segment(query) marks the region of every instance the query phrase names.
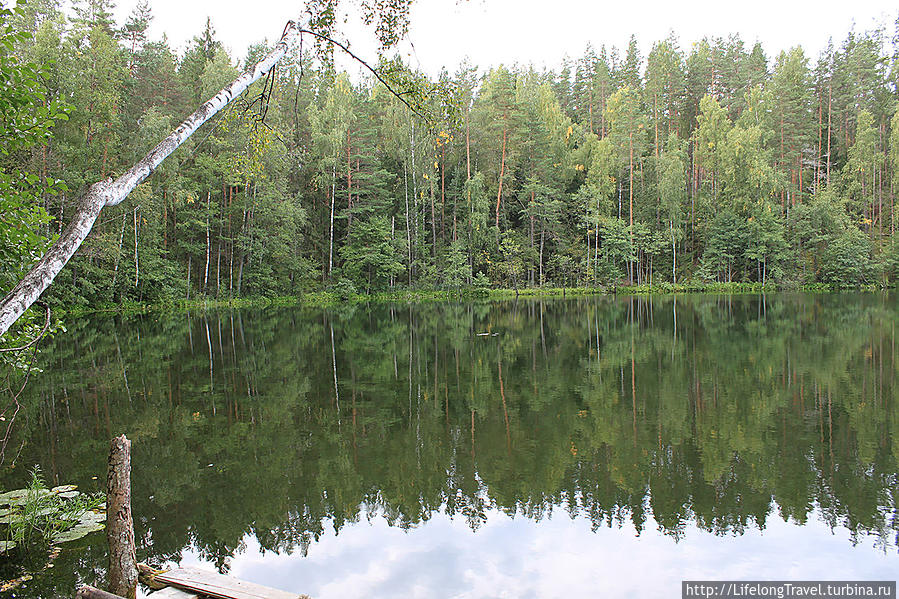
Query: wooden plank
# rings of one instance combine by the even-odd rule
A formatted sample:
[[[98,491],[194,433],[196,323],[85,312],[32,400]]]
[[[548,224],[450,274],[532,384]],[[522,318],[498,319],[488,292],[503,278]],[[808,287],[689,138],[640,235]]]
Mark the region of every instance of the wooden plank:
[[[198,593],[219,599],[300,599],[304,596],[291,593],[240,580],[208,571],[192,568],[180,568],[156,576],[156,581],[182,589]]]
[[[199,599],[198,595],[173,587],[167,587],[149,595],[149,599]]]

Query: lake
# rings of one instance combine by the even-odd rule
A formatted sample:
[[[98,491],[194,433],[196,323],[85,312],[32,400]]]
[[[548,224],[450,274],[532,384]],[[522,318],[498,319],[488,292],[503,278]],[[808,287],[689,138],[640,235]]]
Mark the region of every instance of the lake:
[[[139,560],[154,564],[202,565],[252,581],[324,599],[355,597],[506,597],[677,596],[683,579],[895,580],[899,565],[897,502],[899,498],[899,398],[895,295],[850,293],[817,295],[620,297],[408,305],[359,305],[320,310],[299,308],[79,318],[43,348],[40,373],[30,382],[2,473],[5,488],[21,486],[36,463],[50,484],[78,483],[83,490],[103,489],[109,439],[124,432],[133,442],[133,501]],[[16,591],[16,597],[71,597],[77,583],[103,584],[106,539],[102,532],[65,547],[52,569]]]

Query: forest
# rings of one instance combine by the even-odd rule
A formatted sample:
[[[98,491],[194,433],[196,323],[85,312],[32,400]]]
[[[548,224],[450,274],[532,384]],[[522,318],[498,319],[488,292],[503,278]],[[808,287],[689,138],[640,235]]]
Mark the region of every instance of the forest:
[[[414,289],[657,286],[705,282],[750,283],[784,287],[894,285],[899,271],[894,179],[899,171],[899,20],[895,30],[853,31],[812,58],[799,46],[770,57],[759,43],[749,46],[737,36],[703,39],[685,50],[673,33],[642,56],[636,36],[623,49],[598,44],[549,71],[522,65],[466,65],[433,79],[392,57],[371,63],[396,94],[375,79],[343,72],[298,47],[269,75],[189,140],[121,205],[104,211],[93,232],[45,296],[53,304],[70,306],[212,298],[295,296],[319,289],[345,294]],[[0,159],[0,289],[5,293],[62,229],[89,185],[127,169],[197,107],[268,51],[263,43],[251,47],[246,57],[229,56],[210,19],[182,54],[146,33],[153,17],[149,2],[141,0],[125,23],[114,22],[112,0],[79,0],[65,13],[57,0],[30,0],[0,14],[0,122],[5,140]]]

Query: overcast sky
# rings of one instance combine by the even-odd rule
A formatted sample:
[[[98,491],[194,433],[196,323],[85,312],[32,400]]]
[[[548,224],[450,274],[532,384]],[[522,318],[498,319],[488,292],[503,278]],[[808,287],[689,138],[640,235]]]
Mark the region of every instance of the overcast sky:
[[[588,43],[626,48],[630,35],[636,33],[644,58],[654,42],[674,31],[684,50],[703,36],[721,36],[739,33],[748,46],[760,40],[769,58],[798,43],[814,61],[831,36],[838,45],[851,28],[861,32],[885,24],[890,38],[899,9],[895,2],[882,0],[857,0],[829,3],[786,0],[705,0],[694,2],[540,0],[417,0],[413,8],[410,41],[402,49],[413,66],[435,75],[444,65],[452,72],[464,57],[483,69],[503,63],[533,64],[538,67],[557,67],[564,56],[579,57]],[[159,38],[165,31],[174,47],[180,49],[204,28],[207,15],[211,17],[220,39],[241,59],[249,43],[278,38],[286,21],[300,13],[301,2],[286,0],[256,0],[252,2],[191,0],[150,0],[155,17],[150,37]],[[358,53],[374,59],[374,45],[349,24],[348,35]],[[136,4],[136,0],[117,0],[120,23]]]

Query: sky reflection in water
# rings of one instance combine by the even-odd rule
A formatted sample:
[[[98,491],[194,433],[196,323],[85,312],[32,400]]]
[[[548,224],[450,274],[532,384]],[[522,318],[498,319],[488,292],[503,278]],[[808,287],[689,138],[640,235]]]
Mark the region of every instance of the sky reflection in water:
[[[816,510],[804,526],[772,515],[763,530],[751,526],[741,534],[716,535],[689,525],[680,540],[661,533],[650,515],[644,531],[638,536],[630,520],[594,531],[587,517],[570,518],[561,508],[539,522],[520,516],[513,518],[499,510],[489,509],[487,522],[473,532],[463,519],[437,514],[423,525],[407,530],[391,525],[380,515],[347,525],[337,534],[330,527],[304,558],[301,552],[276,554],[262,549],[252,534],[244,538],[245,547],[231,561],[230,573],[238,578],[312,596],[317,599],[340,599],[348,597],[409,598],[505,598],[678,596],[681,580],[894,580],[899,566],[895,542],[861,534],[854,548],[848,529],[826,525]],[[180,564],[214,568],[193,550],[185,550]]]

